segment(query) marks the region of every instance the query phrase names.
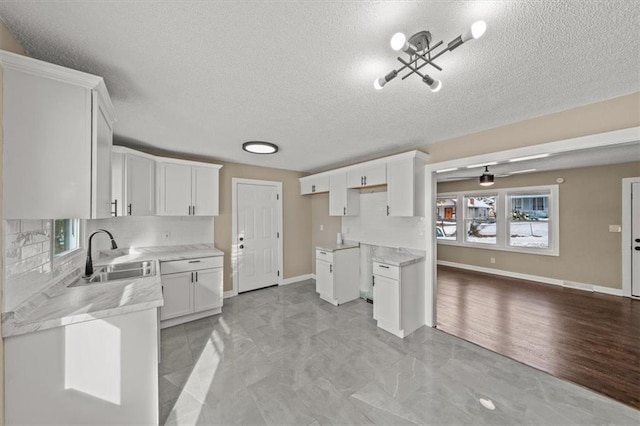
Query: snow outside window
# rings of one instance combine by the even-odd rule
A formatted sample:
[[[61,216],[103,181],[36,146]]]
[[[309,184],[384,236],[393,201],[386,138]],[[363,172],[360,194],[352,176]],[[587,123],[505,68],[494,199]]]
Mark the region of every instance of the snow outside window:
[[[488,192],[481,190],[438,194],[436,202],[436,234],[439,245],[459,245],[477,248],[559,256],[559,219],[558,185],[546,185],[544,186],[498,189]]]
[[[436,235],[437,239],[456,241],[457,239],[457,197],[449,197],[445,198],[438,198],[436,201]]]
[[[79,219],[63,219],[59,220],[54,220],[54,237],[53,241],[54,251],[54,255],[57,256],[62,255],[77,249],[80,247],[80,223]]]

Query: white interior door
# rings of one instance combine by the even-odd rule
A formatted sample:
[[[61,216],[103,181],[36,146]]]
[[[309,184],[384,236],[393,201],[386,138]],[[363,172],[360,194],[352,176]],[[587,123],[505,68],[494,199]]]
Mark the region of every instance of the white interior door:
[[[278,190],[277,185],[237,183],[237,204],[236,208],[237,222],[237,231],[236,242],[237,246],[238,292],[244,292],[277,284],[279,275],[278,240],[279,209]]]
[[[631,226],[632,255],[631,256],[631,280],[632,278],[631,291],[633,296],[640,296],[640,183],[632,183]]]

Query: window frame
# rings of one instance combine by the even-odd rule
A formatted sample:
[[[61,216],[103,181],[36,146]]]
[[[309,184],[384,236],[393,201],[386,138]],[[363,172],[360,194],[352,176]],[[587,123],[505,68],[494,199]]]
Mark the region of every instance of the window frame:
[[[456,240],[436,239],[437,244],[501,251],[552,256],[559,256],[560,243],[559,212],[559,185],[540,185],[536,186],[501,188],[437,193],[436,198],[457,198],[458,213],[456,217]],[[549,226],[549,248],[543,248],[510,246],[509,228],[511,223],[510,196],[549,194],[548,218]],[[496,214],[496,244],[467,242],[466,237],[467,210],[464,199],[469,196],[496,196],[495,210]],[[460,206],[464,206],[460,215]]]
[[[68,257],[73,256],[83,251],[84,245],[85,221],[78,218],[66,218],[62,219],[51,219],[51,231],[52,235],[50,240],[51,242],[51,253],[54,264],[64,260]],[[76,220],[78,224],[78,247],[70,249],[56,254],[55,251],[55,222],[62,220]]]

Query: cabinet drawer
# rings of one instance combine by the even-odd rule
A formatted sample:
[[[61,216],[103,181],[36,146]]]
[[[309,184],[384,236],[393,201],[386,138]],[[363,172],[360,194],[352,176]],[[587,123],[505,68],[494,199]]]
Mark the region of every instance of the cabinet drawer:
[[[387,265],[382,263],[377,262],[373,262],[373,274],[389,278],[396,280],[400,280],[400,272],[399,267],[391,265]]]
[[[206,269],[213,268],[223,267],[223,256],[218,256],[214,257],[208,257],[175,261],[161,262],[160,267],[160,274],[167,274]]]
[[[320,260],[325,261],[331,263],[333,262],[333,253],[329,251],[321,250],[317,249],[316,252],[316,260]]]

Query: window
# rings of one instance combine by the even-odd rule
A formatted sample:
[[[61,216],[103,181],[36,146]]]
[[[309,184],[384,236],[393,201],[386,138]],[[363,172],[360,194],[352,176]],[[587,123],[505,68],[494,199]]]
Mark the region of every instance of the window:
[[[57,256],[74,250],[80,248],[80,228],[79,219],[63,219],[59,220],[54,220],[54,255]]]
[[[436,235],[438,243],[488,249],[531,253],[557,256],[559,252],[558,185],[500,189],[493,190],[489,193],[482,191],[470,191],[442,194],[438,194],[436,202]]]
[[[496,244],[497,227],[496,224],[496,210],[497,196],[492,195],[488,196],[464,196],[466,230],[465,237],[467,242],[486,244]]]
[[[511,206],[511,211],[509,229],[509,245],[515,247],[544,248],[549,248],[549,194],[533,194],[529,195],[509,195]]]
[[[436,201],[436,216],[437,220],[436,227],[436,236],[438,239],[451,240],[457,240],[457,227],[456,223],[457,219],[457,197],[449,197],[447,198],[438,198]]]

